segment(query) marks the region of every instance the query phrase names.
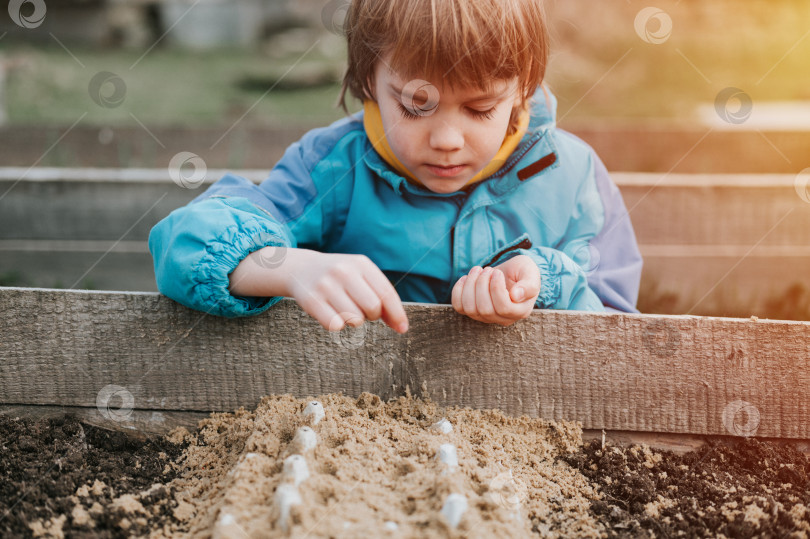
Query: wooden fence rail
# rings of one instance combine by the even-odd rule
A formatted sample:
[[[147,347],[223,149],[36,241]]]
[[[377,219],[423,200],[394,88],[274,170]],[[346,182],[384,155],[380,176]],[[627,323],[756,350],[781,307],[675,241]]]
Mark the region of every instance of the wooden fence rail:
[[[148,416],[163,418],[179,412],[231,411],[240,406],[253,407],[266,394],[291,393],[299,398],[340,391],[354,397],[367,390],[387,399],[410,392],[429,396],[440,404],[500,409],[509,414],[581,421],[584,428],[622,431],[810,439],[810,323],[747,319],[590,313],[538,310],[528,319],[507,328],[474,322],[444,305],[406,304],[411,330],[401,337],[378,321],[337,333],[326,331],[287,298],[260,316],[240,319],[224,319],[189,310],[158,294],[0,288],[0,405],[7,407],[58,406],[78,407],[124,423]]]

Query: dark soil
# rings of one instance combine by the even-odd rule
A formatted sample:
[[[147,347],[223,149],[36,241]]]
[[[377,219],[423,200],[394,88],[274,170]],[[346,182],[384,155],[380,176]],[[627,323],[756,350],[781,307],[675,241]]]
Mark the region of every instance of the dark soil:
[[[748,439],[709,441],[698,450],[681,455],[665,452],[651,452],[638,447],[628,448],[602,447],[601,442],[594,441],[585,445],[581,452],[567,457],[567,461],[593,482],[600,485],[605,499],[593,503],[591,509],[608,528],[610,537],[717,537],[721,534],[736,538],[759,537],[807,537],[810,529],[810,514],[804,509],[810,505],[810,460],[792,445]]]
[[[7,538],[33,536],[32,524],[40,522],[47,528],[50,519],[56,519],[56,529],[61,528],[66,538],[112,538],[147,533],[153,524],[170,514],[175,503],[172,494],[163,485],[150,490],[151,485],[167,483],[176,473],[173,463],[184,449],[163,439],[140,440],[125,434],[98,428],[82,423],[72,416],[37,420],[17,419],[0,415],[0,536]],[[125,494],[137,494],[143,491],[150,491],[136,498],[148,509],[146,513],[132,512],[120,503],[116,504],[112,501]]]

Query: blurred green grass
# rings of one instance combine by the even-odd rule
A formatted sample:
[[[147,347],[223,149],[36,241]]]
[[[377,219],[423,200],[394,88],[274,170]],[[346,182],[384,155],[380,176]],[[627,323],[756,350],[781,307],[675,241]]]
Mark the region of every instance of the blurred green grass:
[[[634,17],[647,3],[633,1],[596,5],[590,0],[557,0],[547,3],[553,50],[546,78],[559,100],[559,117],[569,120],[608,119],[635,119],[692,121],[697,104],[713,102],[719,90],[731,86],[742,88],[755,102],[770,100],[810,100],[808,69],[810,62],[810,3],[806,0],[765,0],[663,1],[657,5],[673,19],[672,37],[658,45],[643,42],[634,29]],[[337,83],[296,90],[276,88],[261,96],[289,69],[288,81],[319,69],[339,73],[342,69],[342,51],[326,56],[316,49],[300,60],[300,52],[277,60],[257,50],[186,51],[156,46],[132,67],[145,51],[82,47],[65,44],[77,61],[57,43],[35,46],[6,39],[0,42],[0,54],[20,65],[8,75],[6,100],[10,124],[71,124],[85,112],[83,123],[94,125],[198,126],[207,125],[230,125],[244,115],[245,124],[325,124],[344,115],[335,105],[340,88]],[[104,108],[91,101],[87,85],[98,71],[114,72],[126,82],[126,100],[117,108]],[[248,77],[254,84],[243,84]]]
[[[37,47],[23,44],[15,44],[2,49],[2,53],[20,65],[9,76],[7,94],[8,121],[13,124],[71,124],[85,112],[83,123],[114,126],[135,125],[138,121],[148,126],[182,125],[187,126],[222,125],[232,123],[246,113],[245,121],[267,124],[293,122],[316,123],[340,118],[344,113],[334,107],[340,86],[336,83],[295,90],[275,88],[262,96],[291,67],[290,75],[321,67],[330,60],[312,54],[295,65],[298,57],[287,60],[271,60],[249,50],[219,50],[207,52],[193,52],[167,48],[153,50],[133,67],[143,53],[139,51],[92,49],[67,45],[75,60],[57,44]],[[127,86],[123,102],[115,108],[104,108],[90,99],[89,82],[99,71],[108,71],[120,77]],[[105,92],[113,92],[110,84],[103,86]],[[267,81],[264,88],[259,87],[260,81]]]

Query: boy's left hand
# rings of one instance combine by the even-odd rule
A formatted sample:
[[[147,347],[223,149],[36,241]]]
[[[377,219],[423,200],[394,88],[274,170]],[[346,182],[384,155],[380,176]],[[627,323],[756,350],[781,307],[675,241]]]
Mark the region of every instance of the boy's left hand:
[[[456,311],[476,320],[487,323],[496,323],[507,326],[530,315],[540,290],[541,282],[540,272],[535,262],[527,255],[518,255],[494,268],[488,267],[483,269],[479,266],[473,267],[467,275],[461,277],[456,283],[452,291],[452,304]]]

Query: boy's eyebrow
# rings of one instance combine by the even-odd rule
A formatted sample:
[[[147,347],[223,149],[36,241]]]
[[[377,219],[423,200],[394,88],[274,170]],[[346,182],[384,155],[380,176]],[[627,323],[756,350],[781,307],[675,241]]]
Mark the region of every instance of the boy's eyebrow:
[[[482,94],[466,100],[465,103],[476,102],[502,98],[507,94],[510,88],[508,86],[500,91],[490,90]],[[389,83],[388,85],[392,92],[394,92],[396,96],[403,96],[403,89],[398,87],[393,83]],[[413,96],[404,96],[408,98]]]

